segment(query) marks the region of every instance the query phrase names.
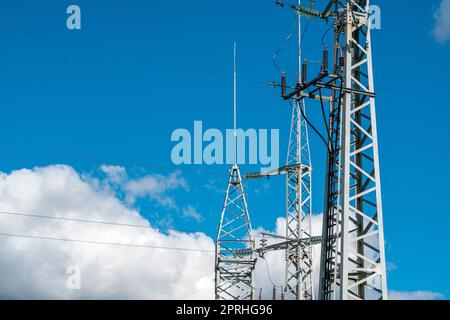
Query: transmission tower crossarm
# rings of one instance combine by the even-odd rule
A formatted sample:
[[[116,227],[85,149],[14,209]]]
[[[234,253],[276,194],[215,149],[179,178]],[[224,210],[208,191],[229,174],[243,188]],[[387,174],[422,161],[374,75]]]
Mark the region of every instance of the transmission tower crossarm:
[[[321,244],[322,240],[322,236],[311,236],[311,237],[300,239],[289,239],[285,241],[268,245],[263,245],[254,249],[254,251],[251,249],[239,249],[234,251],[234,255],[237,256],[247,255],[253,252],[259,253],[257,254],[262,255],[268,252],[270,252],[282,250],[286,250],[288,247],[288,245],[297,244],[303,247]],[[286,238],[281,236],[269,235],[277,238]]]
[[[272,170],[264,172],[260,172],[248,173],[244,175],[245,179],[250,180],[259,179],[264,177],[268,177],[280,175],[286,175],[291,172],[294,172],[299,170],[302,172],[307,172],[311,170],[310,166],[305,166],[298,164],[294,165],[291,165],[285,166]]]

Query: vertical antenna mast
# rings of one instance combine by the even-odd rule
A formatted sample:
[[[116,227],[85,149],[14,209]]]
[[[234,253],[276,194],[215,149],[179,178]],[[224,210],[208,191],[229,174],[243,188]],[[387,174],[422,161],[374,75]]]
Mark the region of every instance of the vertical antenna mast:
[[[302,58],[302,33],[301,29],[302,29],[301,19],[301,15],[299,13],[298,15],[298,80],[299,84],[301,82],[301,78]],[[299,7],[301,4],[301,0],[299,0],[298,3]]]
[[[253,300],[254,281],[253,272],[256,263],[255,250],[255,244],[245,195],[242,182],[242,178],[237,164],[236,155],[236,48],[236,42],[234,45],[234,163],[230,171],[229,179],[216,242],[215,269],[215,296],[216,300]]]
[[[234,160],[234,164],[237,164],[237,140],[236,142],[237,136],[236,130],[237,126],[237,91],[236,62],[236,42],[234,42],[234,119],[233,144]]]

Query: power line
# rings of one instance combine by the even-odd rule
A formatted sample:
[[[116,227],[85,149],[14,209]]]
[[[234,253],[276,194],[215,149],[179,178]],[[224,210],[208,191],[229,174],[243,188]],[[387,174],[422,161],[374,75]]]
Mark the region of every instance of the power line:
[[[216,251],[212,250],[188,248],[171,247],[165,246],[142,245],[125,243],[104,242],[98,241],[84,240],[64,238],[58,238],[42,236],[15,234],[0,233],[0,236],[9,237],[13,237],[31,239],[49,240],[54,241],[70,242],[87,244],[104,245],[118,246],[143,248],[158,249],[177,251],[202,252],[200,253],[213,253]]]
[[[65,43],[77,47],[93,49],[93,50],[117,54],[141,61],[171,65],[182,68],[196,71],[201,73],[208,74],[220,77],[233,77],[233,75],[229,73],[216,70],[208,69],[202,66],[196,65],[191,65],[169,60],[149,56],[142,54],[129,52],[123,50],[104,47],[97,46],[89,43],[84,43],[65,40],[63,37],[59,37],[42,33],[38,33],[31,31],[18,29],[5,26],[0,26],[0,30],[17,33],[58,43]],[[251,82],[267,86],[265,81],[258,80],[244,77],[240,77],[239,79],[244,81]]]
[[[159,228],[155,228],[149,225],[143,225],[131,224],[111,222],[105,221],[101,221],[82,219],[62,217],[44,215],[38,214],[24,213],[18,212],[0,211],[0,214],[7,215],[11,215],[27,217],[47,219],[53,220],[57,220],[74,222],[78,222],[95,224],[110,225],[117,226],[130,227],[148,229],[161,229]],[[173,230],[171,229],[165,229],[168,230]],[[183,231],[182,229],[178,231]]]
[[[281,285],[276,285],[273,280],[271,276],[270,269],[269,271],[269,266],[267,261],[264,257],[263,261],[264,260],[266,267],[267,274],[270,281],[274,287],[283,288],[283,286]]]
[[[0,211],[0,214],[17,216],[33,218],[55,220],[67,222],[73,222],[94,224],[114,226],[127,227],[134,228],[149,229],[159,231],[173,231],[177,232],[198,233],[205,233],[207,232],[196,230],[188,229],[184,229],[165,228],[147,225],[131,224],[106,221],[92,220],[76,218],[62,217],[53,216],[41,214],[30,213],[18,212],[4,211]],[[261,235],[254,235],[254,237],[263,238],[265,237]]]
[[[38,214],[18,212],[0,211],[0,214],[7,215],[11,215],[24,217],[45,219],[62,221],[65,222],[74,222],[94,224],[114,226],[127,227],[134,228],[149,229],[159,231],[173,231],[177,232],[198,233],[207,233],[205,232],[196,230],[182,229],[167,228],[155,227],[148,225],[131,224],[106,221],[92,220],[75,218],[61,217]]]

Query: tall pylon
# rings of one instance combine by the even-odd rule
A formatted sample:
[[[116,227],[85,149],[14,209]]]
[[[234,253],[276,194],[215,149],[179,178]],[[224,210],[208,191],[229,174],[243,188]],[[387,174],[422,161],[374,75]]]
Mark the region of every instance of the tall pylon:
[[[314,292],[312,276],[313,261],[312,260],[312,246],[308,244],[306,245],[301,245],[300,239],[309,239],[311,235],[312,197],[312,171],[308,130],[308,125],[304,117],[306,110],[305,101],[298,98],[300,97],[294,97],[292,107],[292,112],[290,133],[287,156],[286,185],[286,238],[298,241],[288,243],[286,251],[285,290],[287,299],[296,300],[312,300],[314,297]],[[300,76],[302,73],[301,20],[301,15],[298,15],[298,84],[301,81]]]
[[[334,37],[335,73],[340,75],[340,89],[335,87],[332,94],[334,98],[330,106],[330,152],[328,157],[325,202],[319,296],[324,300],[345,299],[387,299],[387,288],[380,176],[373,74],[369,0],[350,0],[348,1],[331,1],[329,7],[334,3],[334,23],[335,33]]]
[[[233,145],[234,163],[230,170],[230,174],[216,241],[215,264],[215,296],[216,300],[253,300],[254,280],[253,273],[256,261],[255,252],[255,244],[243,186],[240,171],[237,164],[236,135],[236,42],[234,45],[234,140]]]
[[[286,251],[286,268],[285,289],[287,299],[306,300],[313,300],[314,294],[312,275],[313,264],[312,259],[312,249],[311,245],[300,245],[301,239],[309,239],[311,235],[311,225],[312,173],[307,124],[301,113],[300,108],[306,109],[302,102],[296,101],[292,107],[292,121],[288,153],[286,181],[286,208],[287,212],[286,217],[286,239],[300,240],[299,241],[288,243]]]

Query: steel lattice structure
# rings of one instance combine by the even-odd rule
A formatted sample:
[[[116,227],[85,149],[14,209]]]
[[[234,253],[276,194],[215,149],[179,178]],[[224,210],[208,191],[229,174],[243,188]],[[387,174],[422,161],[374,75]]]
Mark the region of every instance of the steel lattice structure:
[[[240,172],[238,167],[235,163],[231,168],[227,191],[220,221],[219,229],[216,242],[216,260],[215,291],[217,300],[251,300],[253,297],[253,272],[256,261],[254,254],[255,244],[253,237],[249,215]],[[238,253],[240,249],[243,253]]]
[[[237,164],[236,133],[236,42],[234,45],[234,143],[233,147],[234,157],[234,163],[230,170],[230,174],[224,203],[220,219],[218,233],[216,239],[215,262],[215,296],[216,300],[253,300],[254,285],[253,272],[256,261],[255,244],[243,186],[241,174]]]
[[[286,165],[288,169],[286,171],[286,238],[295,241],[287,244],[286,253],[285,286],[286,299],[305,300],[311,300],[314,298],[312,249],[312,245],[300,245],[300,239],[308,239],[311,237],[312,199],[312,171],[308,130],[308,125],[304,116],[306,113],[306,108],[305,101],[296,97],[292,105],[292,114]],[[300,76],[302,72],[302,17],[298,14],[298,81],[300,86]],[[301,1],[299,0],[297,4],[301,5]]]
[[[314,299],[312,272],[312,245],[322,242],[319,281],[319,300],[348,300],[387,299],[387,286],[377,128],[372,59],[372,50],[369,0],[331,0],[323,11],[301,5],[289,5],[297,14],[333,22],[334,32],[332,69],[328,70],[328,49],[324,47],[324,55],[319,74],[312,80],[307,80],[306,65],[299,67],[299,79],[294,87],[287,86],[284,72],[280,84],[272,83],[273,87],[281,87],[282,97],[292,103],[292,113],[287,165],[272,171],[247,174],[245,179],[255,179],[277,175],[286,175],[286,236],[264,234],[284,241],[255,248],[238,169],[236,165],[232,168],[227,195],[227,200],[234,180],[244,204],[238,216],[246,220],[233,231],[246,227],[247,233],[234,238],[233,247],[228,248],[218,240],[216,266],[216,298],[221,285],[217,280],[223,279],[217,275],[223,261],[230,261],[229,270],[239,270],[238,265],[245,266],[244,272],[229,273],[227,290],[237,283],[245,283],[249,289],[256,253],[262,256],[267,252],[277,250],[286,250],[286,275],[285,286],[286,298],[303,300]],[[309,126],[322,138],[328,148],[327,159],[322,236],[311,236],[312,173],[308,133]],[[320,101],[322,112],[327,128],[326,138],[307,120],[305,100]],[[225,200],[224,211],[234,202]],[[329,103],[328,120],[324,104]],[[299,45],[299,62],[301,58],[301,39]],[[276,2],[281,6],[285,6],[281,0]],[[301,26],[299,17],[299,40]],[[222,249],[227,254],[221,256]],[[232,298],[240,298],[232,293]],[[221,228],[224,220],[222,213]]]
[[[312,195],[311,193],[312,175],[309,141],[307,124],[300,109],[303,108],[303,114],[305,111],[305,106],[297,99],[292,107],[292,115],[289,144],[288,148],[286,178],[286,238],[292,240],[297,240],[299,241],[288,243],[286,250],[285,290],[287,299],[304,300],[312,300],[314,296],[312,278],[312,247],[308,245],[301,246],[299,240],[301,239],[308,239],[311,235],[311,201]]]
[[[335,74],[342,72],[341,87],[345,90],[333,90],[334,99],[331,105],[330,120],[331,152],[329,153],[327,171],[326,199],[324,215],[321,269],[320,280],[320,299],[387,299],[387,289],[381,195],[380,177],[373,77],[369,12],[369,1],[363,0],[355,1],[335,2]]]

